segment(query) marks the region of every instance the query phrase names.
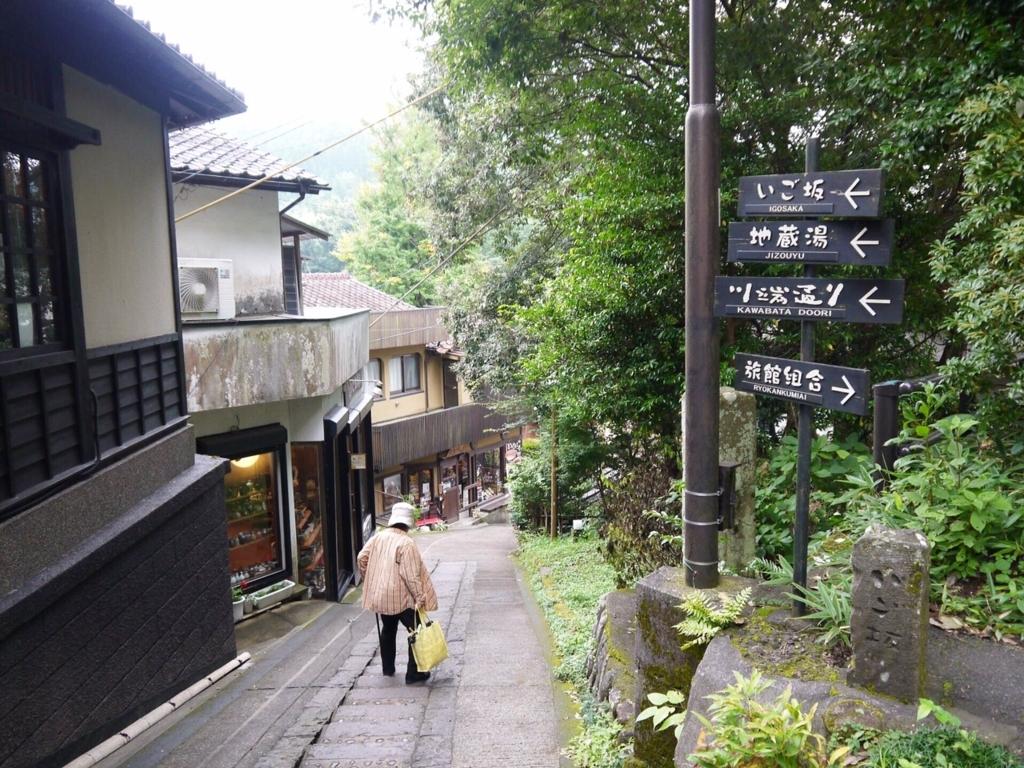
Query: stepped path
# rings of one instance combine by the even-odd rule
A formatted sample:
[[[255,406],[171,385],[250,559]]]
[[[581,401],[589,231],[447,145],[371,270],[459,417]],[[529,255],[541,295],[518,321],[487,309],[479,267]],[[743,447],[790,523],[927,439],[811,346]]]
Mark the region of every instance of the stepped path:
[[[425,684],[405,686],[404,629],[400,628],[397,673],[392,679],[382,676],[374,618],[356,606],[311,601],[286,605],[238,625],[238,649],[253,652],[252,666],[225,679],[136,740],[100,763],[99,767],[224,768],[249,765],[261,768],[484,768],[557,768],[565,716],[552,680],[544,626],[510,557],[516,538],[509,526],[483,524],[444,533],[417,535],[417,543],[432,572],[441,607],[435,615],[446,629],[451,655]]]

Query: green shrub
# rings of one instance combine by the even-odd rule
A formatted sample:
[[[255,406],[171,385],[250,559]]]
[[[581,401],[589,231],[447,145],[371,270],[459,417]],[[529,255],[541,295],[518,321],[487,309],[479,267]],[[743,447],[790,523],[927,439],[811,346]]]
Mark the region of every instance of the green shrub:
[[[759,468],[756,489],[757,547],[759,557],[773,559],[780,555],[790,556],[792,552],[792,527],[795,511],[797,439],[787,435]],[[842,519],[843,509],[838,500],[844,490],[843,481],[845,477],[871,465],[870,450],[855,436],[850,436],[838,444],[824,437],[817,437],[812,441],[811,462],[811,491],[810,508],[814,528],[819,531],[828,530]]]
[[[951,726],[943,726],[935,729],[923,729],[908,733],[893,731],[883,734],[869,751],[867,762],[860,764],[870,768],[1021,768],[1022,763],[1003,748],[985,743],[973,733]]]
[[[611,716],[604,705],[592,700],[585,671],[586,659],[591,649],[597,604],[601,596],[615,588],[615,572],[602,556],[603,543],[594,536],[550,538],[546,536],[520,531],[517,558],[527,575],[530,586],[541,607],[553,638],[558,663],[554,675],[560,680],[572,684],[576,700],[580,703],[581,730],[571,741],[567,750],[577,768],[620,768],[629,748],[618,740],[622,727]]]
[[[820,768],[825,762],[823,739],[812,730],[815,707],[804,713],[788,687],[771,704],[762,704],[757,700],[772,684],[755,669],[747,679],[735,672],[736,682],[720,693],[710,695],[709,718],[699,716],[706,730],[708,742],[688,758],[701,768]]]
[[[856,524],[875,519],[893,527],[919,529],[931,542],[931,594],[947,613],[956,613],[980,628],[990,627],[997,633],[1024,635],[1024,463],[997,454],[994,445],[979,428],[979,421],[968,414],[953,414],[927,422],[941,413],[950,398],[935,387],[909,397],[904,412],[908,418],[899,439],[910,451],[897,461],[884,493],[875,494],[873,478],[865,471],[850,479],[852,488],[842,500],[857,510]]]
[[[606,557],[615,570],[619,586],[630,587],[638,580],[664,565],[679,565],[682,550],[681,483],[673,478],[669,469],[663,461],[652,458],[641,466],[627,473],[618,481],[609,485],[605,492],[604,507],[606,514],[605,537],[607,541]]]
[[[580,716],[583,728],[571,740],[566,751],[575,768],[621,768],[631,751],[630,744],[620,741],[621,726],[611,715],[605,706],[598,704],[588,695],[583,697]]]

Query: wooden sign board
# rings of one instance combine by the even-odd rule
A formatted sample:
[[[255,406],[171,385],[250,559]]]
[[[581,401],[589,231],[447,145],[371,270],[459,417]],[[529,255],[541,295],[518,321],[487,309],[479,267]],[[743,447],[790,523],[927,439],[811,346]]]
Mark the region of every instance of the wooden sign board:
[[[800,173],[741,177],[739,189],[739,216],[832,216],[850,218],[877,218],[881,209],[883,176],[881,168],[824,172]]]
[[[736,377],[735,382],[736,389],[802,404],[866,416],[871,388],[868,370],[835,366],[755,355],[737,354],[735,358]]]
[[[871,266],[889,266],[895,227],[892,220],[851,221],[783,220],[736,222],[729,223],[728,262],[835,264]]]
[[[819,321],[834,321],[877,324],[899,324],[902,320],[904,280],[780,277],[716,277],[714,313],[718,317],[768,318]]]

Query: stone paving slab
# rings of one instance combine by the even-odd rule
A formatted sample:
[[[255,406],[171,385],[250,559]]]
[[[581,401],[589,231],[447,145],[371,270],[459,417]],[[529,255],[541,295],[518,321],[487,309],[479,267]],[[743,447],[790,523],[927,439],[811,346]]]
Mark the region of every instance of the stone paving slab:
[[[515,535],[508,527],[484,525],[436,536],[422,536],[417,539],[438,591],[440,609],[432,614],[445,627],[450,656],[424,685],[404,686],[405,651],[400,638],[394,679],[381,675],[379,655],[372,658],[302,759],[300,768],[535,768],[558,768],[560,747],[550,666],[535,624],[527,610],[524,595],[509,554],[515,547]],[[375,629],[363,642],[376,647]]]

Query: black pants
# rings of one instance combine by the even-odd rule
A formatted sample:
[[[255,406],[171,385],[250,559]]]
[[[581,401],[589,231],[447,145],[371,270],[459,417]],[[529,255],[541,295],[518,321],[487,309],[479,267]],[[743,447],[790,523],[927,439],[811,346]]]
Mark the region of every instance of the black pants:
[[[380,615],[382,625],[380,641],[383,672],[387,674],[395,673],[396,640],[398,625],[400,621],[410,633],[415,629],[416,615],[414,609],[407,609],[401,613],[393,615]],[[418,672],[411,645],[408,645],[408,656],[407,677],[413,676]]]

